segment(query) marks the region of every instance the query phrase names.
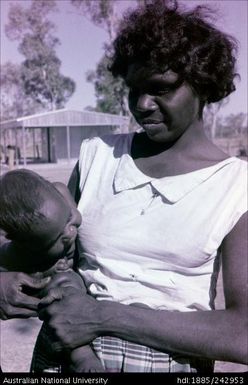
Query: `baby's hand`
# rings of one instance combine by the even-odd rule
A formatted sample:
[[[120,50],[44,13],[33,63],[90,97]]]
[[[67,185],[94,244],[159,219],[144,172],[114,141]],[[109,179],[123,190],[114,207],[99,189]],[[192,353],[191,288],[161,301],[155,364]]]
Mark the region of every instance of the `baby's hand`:
[[[66,290],[71,289],[80,290],[82,295],[86,294],[86,289],[82,277],[76,272],[69,268],[70,269],[62,270],[62,269],[56,272],[52,277],[45,289],[44,289],[40,298],[42,298],[39,304],[39,308],[43,307],[48,306],[52,303],[57,300],[61,300]],[[67,268],[62,262],[61,266]],[[56,263],[55,269],[57,265]]]
[[[42,273],[43,277],[52,276],[59,272],[63,272],[70,271],[71,269],[69,265],[68,260],[65,258],[61,258],[63,259],[60,259],[49,269]]]

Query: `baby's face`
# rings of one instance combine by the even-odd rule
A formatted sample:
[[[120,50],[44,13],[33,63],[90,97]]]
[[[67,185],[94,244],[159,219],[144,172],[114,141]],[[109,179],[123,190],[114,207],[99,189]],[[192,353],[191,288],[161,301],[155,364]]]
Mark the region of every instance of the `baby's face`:
[[[46,192],[46,194],[43,206],[39,210],[43,217],[42,219],[38,219],[32,228],[32,232],[28,237],[26,241],[22,243],[22,247],[27,249],[32,256],[32,260],[30,262],[33,271],[43,271],[49,268],[61,258],[65,257],[70,260],[69,265],[73,265],[73,259],[75,248],[75,241],[77,234],[77,229],[81,223],[81,216],[75,206],[58,192]]]

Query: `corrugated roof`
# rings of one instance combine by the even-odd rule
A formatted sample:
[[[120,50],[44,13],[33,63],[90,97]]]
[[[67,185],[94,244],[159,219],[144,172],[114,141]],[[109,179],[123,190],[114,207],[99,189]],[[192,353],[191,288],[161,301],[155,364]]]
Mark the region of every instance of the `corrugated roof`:
[[[69,127],[78,126],[120,126],[127,125],[129,121],[129,117],[127,117],[116,115],[104,113],[85,111],[78,111],[63,109],[58,110],[32,115],[18,118],[13,120],[5,121],[0,123],[0,127],[4,129],[13,128],[19,128],[24,127],[28,128],[35,127],[44,127],[67,126],[71,126]]]

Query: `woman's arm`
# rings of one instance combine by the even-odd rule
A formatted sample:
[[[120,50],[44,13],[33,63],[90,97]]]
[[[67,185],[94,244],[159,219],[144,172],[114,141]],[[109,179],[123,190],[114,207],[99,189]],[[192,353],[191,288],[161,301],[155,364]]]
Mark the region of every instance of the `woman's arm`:
[[[44,311],[42,316],[48,319],[50,324],[63,346],[72,348],[87,343],[100,335],[111,335],[140,344],[149,346],[161,351],[169,351],[221,360],[243,363],[247,363],[248,340],[247,321],[247,227],[247,213],[240,220],[223,242],[223,276],[226,310],[183,312],[159,311],[123,305],[107,301],[97,301],[87,296],[82,298],[77,291],[73,290],[64,293],[61,301],[53,304]]]

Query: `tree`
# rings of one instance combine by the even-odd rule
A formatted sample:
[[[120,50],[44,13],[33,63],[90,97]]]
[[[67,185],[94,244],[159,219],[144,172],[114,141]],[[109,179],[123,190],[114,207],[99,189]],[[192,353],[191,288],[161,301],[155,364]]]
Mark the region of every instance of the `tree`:
[[[218,102],[210,104],[205,107],[204,114],[205,129],[210,138],[213,139],[216,137],[216,133],[218,128],[219,118],[218,114],[219,114],[220,109],[229,102],[229,98],[227,96],[226,98],[221,100]]]
[[[122,0],[71,0],[72,5],[76,7],[77,9],[83,16],[87,18],[97,26],[106,30],[109,38],[109,42],[112,43],[116,35],[120,19],[117,11],[119,6],[122,2]],[[134,0],[134,5],[138,4],[144,6],[148,4],[153,2],[153,0]]]
[[[99,62],[95,71],[89,71],[87,74],[87,81],[88,81],[94,84],[97,97],[96,111],[106,112],[116,114],[127,115],[129,114],[128,103],[128,92],[127,88],[124,83],[123,79],[119,78],[115,79],[108,70],[107,68],[109,61],[105,54]]]
[[[107,54],[111,49],[111,45],[116,35],[120,20],[120,17],[118,13],[118,7],[122,1],[120,0],[71,0],[72,4],[82,16],[87,18],[95,25],[107,31],[108,37],[108,42],[105,43],[105,55],[100,60],[96,69],[87,73],[87,80],[94,84],[97,102],[95,111],[98,111],[131,116],[128,107],[128,90],[123,80],[119,78],[113,78],[108,69],[109,60]],[[151,0],[134,0],[134,6],[138,3],[144,5]]]
[[[56,11],[56,4],[55,0],[33,0],[29,8],[24,7],[19,3],[10,5],[9,19],[5,29],[7,37],[11,40],[15,40],[19,41],[19,45],[18,49],[25,59],[22,63],[20,69],[20,73],[24,94],[43,108],[50,110],[63,107],[75,90],[75,82],[68,77],[63,76],[60,72],[61,62],[56,54],[56,48],[59,43],[59,39],[54,36],[55,26],[48,18],[50,13]]]
[[[117,13],[117,6],[118,0],[97,0],[99,1],[91,0],[71,0],[72,5],[76,7],[81,14],[82,15],[87,18],[97,26],[106,30],[109,38],[109,42],[112,42],[114,40],[119,21]]]
[[[1,120],[7,120],[34,113],[40,110],[41,106],[30,97],[24,94],[24,86],[22,81],[21,70],[21,66],[10,62],[1,65],[0,74],[1,91],[0,106],[0,114]]]
[[[108,42],[105,43],[105,54],[100,60],[95,70],[88,71],[86,77],[87,81],[94,84],[96,99],[97,99],[95,111],[126,115],[129,115],[127,104],[127,90],[124,82],[120,79],[114,79],[109,72],[107,67],[108,67],[109,60],[106,53],[110,48],[110,46],[115,37],[119,20],[117,13],[117,5],[118,1],[112,0],[100,0],[96,1],[90,0],[71,0],[72,5],[77,8],[80,14],[90,20],[95,25],[106,30],[108,37]]]
[[[243,134],[247,134],[247,113],[241,112],[242,113],[235,114],[231,114],[226,117],[223,126],[226,136],[238,136]]]

